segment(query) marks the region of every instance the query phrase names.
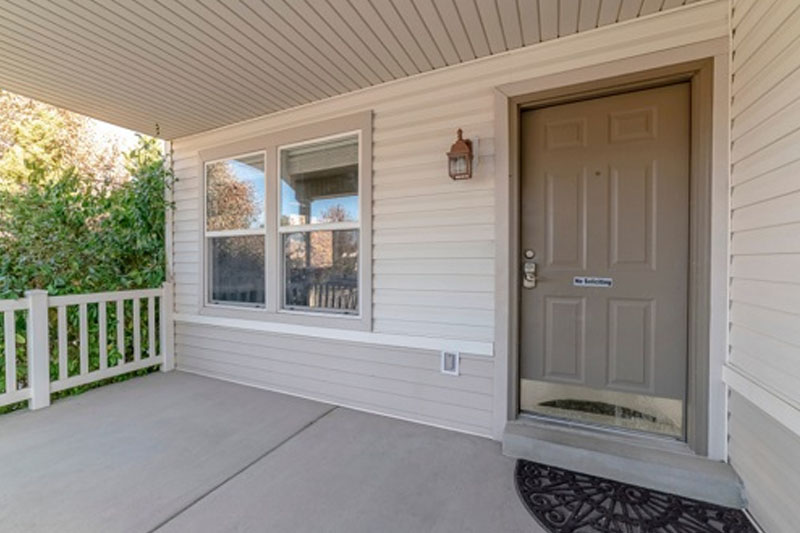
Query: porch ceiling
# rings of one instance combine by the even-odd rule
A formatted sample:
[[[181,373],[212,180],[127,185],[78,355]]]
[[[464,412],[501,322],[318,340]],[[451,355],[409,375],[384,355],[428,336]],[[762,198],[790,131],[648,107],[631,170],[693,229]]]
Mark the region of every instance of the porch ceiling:
[[[138,131],[170,139],[189,135],[355,90],[654,13],[690,3],[696,0],[246,0],[234,2],[219,0],[123,0],[116,2],[85,0],[0,0],[0,87]]]

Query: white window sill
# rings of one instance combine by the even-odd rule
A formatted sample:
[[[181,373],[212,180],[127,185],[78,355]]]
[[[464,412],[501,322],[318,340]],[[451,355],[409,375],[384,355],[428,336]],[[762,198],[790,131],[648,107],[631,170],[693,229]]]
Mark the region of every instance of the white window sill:
[[[293,324],[278,321],[225,317],[216,312],[214,316],[177,313],[172,316],[177,323],[222,327],[235,329],[318,338],[347,342],[352,342],[435,351],[448,350],[458,351],[465,355],[473,355],[487,357],[493,357],[493,343],[472,341],[380,333],[335,327],[327,327]],[[315,317],[308,317],[316,320],[327,317]],[[271,318],[281,314],[269,314]],[[334,320],[342,320],[337,316]]]

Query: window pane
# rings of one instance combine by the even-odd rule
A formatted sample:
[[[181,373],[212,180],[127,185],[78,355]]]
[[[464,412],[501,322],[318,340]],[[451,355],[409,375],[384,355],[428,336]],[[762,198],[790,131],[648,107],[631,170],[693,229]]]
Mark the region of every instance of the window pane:
[[[210,243],[210,300],[214,303],[228,303],[248,305],[263,305],[265,301],[265,237],[260,235],[253,236],[217,237],[209,239]]]
[[[285,308],[292,309],[319,310],[352,314],[358,314],[358,230],[339,230],[335,231],[318,231],[284,234],[285,263],[284,268],[285,298]]]
[[[213,163],[206,166],[206,206],[207,231],[215,231],[263,228],[265,223],[265,190],[264,157],[262,153]]]
[[[358,220],[358,136],[348,137],[281,150],[281,225],[285,226]]]

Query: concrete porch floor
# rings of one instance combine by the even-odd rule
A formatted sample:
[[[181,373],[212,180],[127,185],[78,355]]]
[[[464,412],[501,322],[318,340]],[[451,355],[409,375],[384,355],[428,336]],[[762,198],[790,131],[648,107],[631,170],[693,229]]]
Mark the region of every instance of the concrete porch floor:
[[[516,496],[513,478],[514,461],[501,455],[499,444],[492,441],[179,372],[152,375],[94,390],[35,412],[20,412],[0,417],[0,530],[11,532],[222,532],[226,531],[325,532],[543,532]]]

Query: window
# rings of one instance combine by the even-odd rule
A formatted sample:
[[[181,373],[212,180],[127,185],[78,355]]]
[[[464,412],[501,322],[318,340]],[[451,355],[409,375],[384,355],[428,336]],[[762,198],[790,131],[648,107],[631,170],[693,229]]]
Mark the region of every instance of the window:
[[[265,295],[266,200],[265,153],[258,153],[207,163],[205,167],[206,187],[205,233],[207,248],[209,299],[210,303],[244,306],[263,306],[266,300]]]
[[[352,314],[358,314],[359,308],[358,284],[359,244],[359,149],[358,134],[285,148],[280,150],[280,230],[283,259],[282,276],[283,308],[289,310]]]
[[[213,316],[351,329],[371,329],[371,159],[371,112],[364,112],[247,139],[205,150],[199,154],[204,181],[203,266],[198,278],[203,287],[200,313]]]

